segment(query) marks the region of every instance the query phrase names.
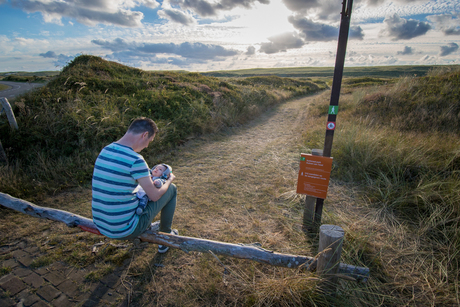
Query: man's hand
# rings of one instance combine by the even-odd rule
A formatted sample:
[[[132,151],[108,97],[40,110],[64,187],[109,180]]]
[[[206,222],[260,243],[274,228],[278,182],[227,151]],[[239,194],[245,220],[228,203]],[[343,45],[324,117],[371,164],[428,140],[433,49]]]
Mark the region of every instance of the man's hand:
[[[155,187],[155,186],[150,176],[144,177],[137,180],[139,184],[144,190],[148,196],[150,200],[154,201],[158,201],[168,189],[170,185],[175,178],[175,176],[171,173],[169,177],[165,182],[160,188]]]

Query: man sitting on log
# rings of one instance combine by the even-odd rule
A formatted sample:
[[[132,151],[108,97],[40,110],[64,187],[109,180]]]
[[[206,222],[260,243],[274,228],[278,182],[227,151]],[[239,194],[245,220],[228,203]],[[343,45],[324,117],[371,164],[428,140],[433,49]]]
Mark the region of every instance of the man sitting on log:
[[[159,230],[166,233],[179,234],[171,228],[176,205],[177,187],[171,182],[176,178],[172,173],[160,188],[155,187],[150,175],[148,166],[140,152],[152,142],[158,129],[154,121],[148,118],[141,117],[134,120],[123,137],[117,141],[106,146],[100,153],[95,163],[92,182],[92,210],[93,220],[101,234],[113,239],[130,240],[136,238],[149,228],[155,216],[161,211],[160,224]],[[135,190],[139,183],[150,199],[142,215],[136,215],[139,200],[136,196]],[[164,253],[170,248],[159,244],[159,252]]]

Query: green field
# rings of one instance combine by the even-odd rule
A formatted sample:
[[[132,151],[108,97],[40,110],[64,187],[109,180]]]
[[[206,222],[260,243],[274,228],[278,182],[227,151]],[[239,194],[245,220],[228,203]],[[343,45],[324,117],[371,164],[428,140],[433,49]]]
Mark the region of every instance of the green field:
[[[316,78],[321,77],[332,78],[334,73],[334,67],[297,67],[295,68],[266,68],[248,69],[225,71],[202,72],[203,75],[218,77],[244,77],[255,76],[276,75],[282,77],[293,77]],[[397,78],[403,76],[424,76],[432,69],[439,68],[443,66],[375,66],[371,67],[345,67],[343,77],[361,77],[366,76],[370,77]]]
[[[200,72],[203,76],[224,77],[239,77],[264,76],[273,75],[282,77],[311,78],[332,78],[334,73],[334,67],[294,67],[290,68],[260,68],[220,71]],[[438,65],[409,65],[405,66],[383,66],[361,67],[344,67],[344,78],[351,77],[369,77],[392,78],[396,78],[404,76],[425,76],[431,69],[435,69],[443,67]],[[12,76],[22,79],[34,77],[47,78],[53,77],[58,75],[60,71],[39,71],[37,72],[10,72],[0,73],[0,80]],[[186,71],[173,71],[176,73],[189,73]],[[150,71],[153,72],[160,72],[158,71]]]
[[[0,73],[0,81],[26,82],[42,83],[47,82],[60,73],[59,71],[45,71],[31,72],[27,72],[21,71],[23,72],[8,72]]]

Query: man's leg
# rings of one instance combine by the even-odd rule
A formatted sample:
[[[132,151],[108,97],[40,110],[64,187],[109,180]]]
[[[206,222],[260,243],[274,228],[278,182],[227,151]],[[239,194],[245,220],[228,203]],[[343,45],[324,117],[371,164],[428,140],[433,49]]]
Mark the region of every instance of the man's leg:
[[[145,228],[144,231],[148,228],[157,214],[161,211],[160,223],[160,227],[159,229],[161,232],[170,233],[175,210],[176,206],[177,190],[175,185],[172,183],[166,192],[157,202],[149,201],[146,207],[146,214],[143,216],[141,216],[139,223],[142,223]],[[144,221],[144,216],[147,218]]]
[[[131,240],[137,237],[150,227],[151,224],[156,215],[161,211],[160,226],[160,231],[163,232],[170,233],[174,214],[176,205],[177,191],[176,186],[172,183],[166,192],[159,200],[155,202],[151,201],[148,202],[144,210],[144,214],[139,217],[139,222],[136,228],[133,233],[129,236],[123,239]]]

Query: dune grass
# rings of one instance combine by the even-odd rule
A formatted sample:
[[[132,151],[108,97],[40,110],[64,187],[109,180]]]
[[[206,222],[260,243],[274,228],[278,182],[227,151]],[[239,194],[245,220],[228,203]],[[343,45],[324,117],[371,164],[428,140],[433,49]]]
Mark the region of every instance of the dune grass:
[[[146,116],[155,119],[160,131],[153,145],[157,150],[165,152],[198,135],[220,131],[225,128],[240,125],[269,107],[291,98],[316,92],[326,87],[325,83],[319,84],[306,80],[272,77],[234,81],[202,76],[197,73],[163,72],[148,72],[104,60],[98,57],[82,55],[76,58],[57,76],[45,86],[16,99],[14,103],[14,110],[19,127],[19,131],[11,131],[5,118],[0,117],[0,131],[3,146],[10,164],[0,167],[0,184],[4,192],[23,198],[31,197],[36,199],[44,195],[89,182],[92,175],[92,167],[99,151],[106,145],[122,136],[131,120],[139,116]]]
[[[359,187],[355,192],[370,211],[368,225],[355,226],[351,233],[358,231],[358,236],[348,235],[361,240],[369,236],[366,232],[378,231],[386,234],[384,239],[366,243],[371,252],[366,251],[367,257],[372,254],[375,259],[387,259],[387,263],[381,262],[379,270],[386,272],[385,282],[379,286],[396,298],[399,304],[430,305],[454,305],[459,303],[458,297],[460,253],[460,220],[459,216],[460,202],[460,179],[459,175],[460,133],[458,122],[460,103],[458,98],[460,69],[447,68],[430,72],[426,77],[404,77],[395,84],[351,91],[343,97],[333,149],[335,167],[332,176]],[[308,146],[319,144],[321,139],[321,131],[310,131],[307,136]],[[325,102],[312,106],[312,111],[319,116],[323,113]],[[407,270],[412,271],[411,275],[406,275]],[[336,222],[342,218],[335,216]]]

